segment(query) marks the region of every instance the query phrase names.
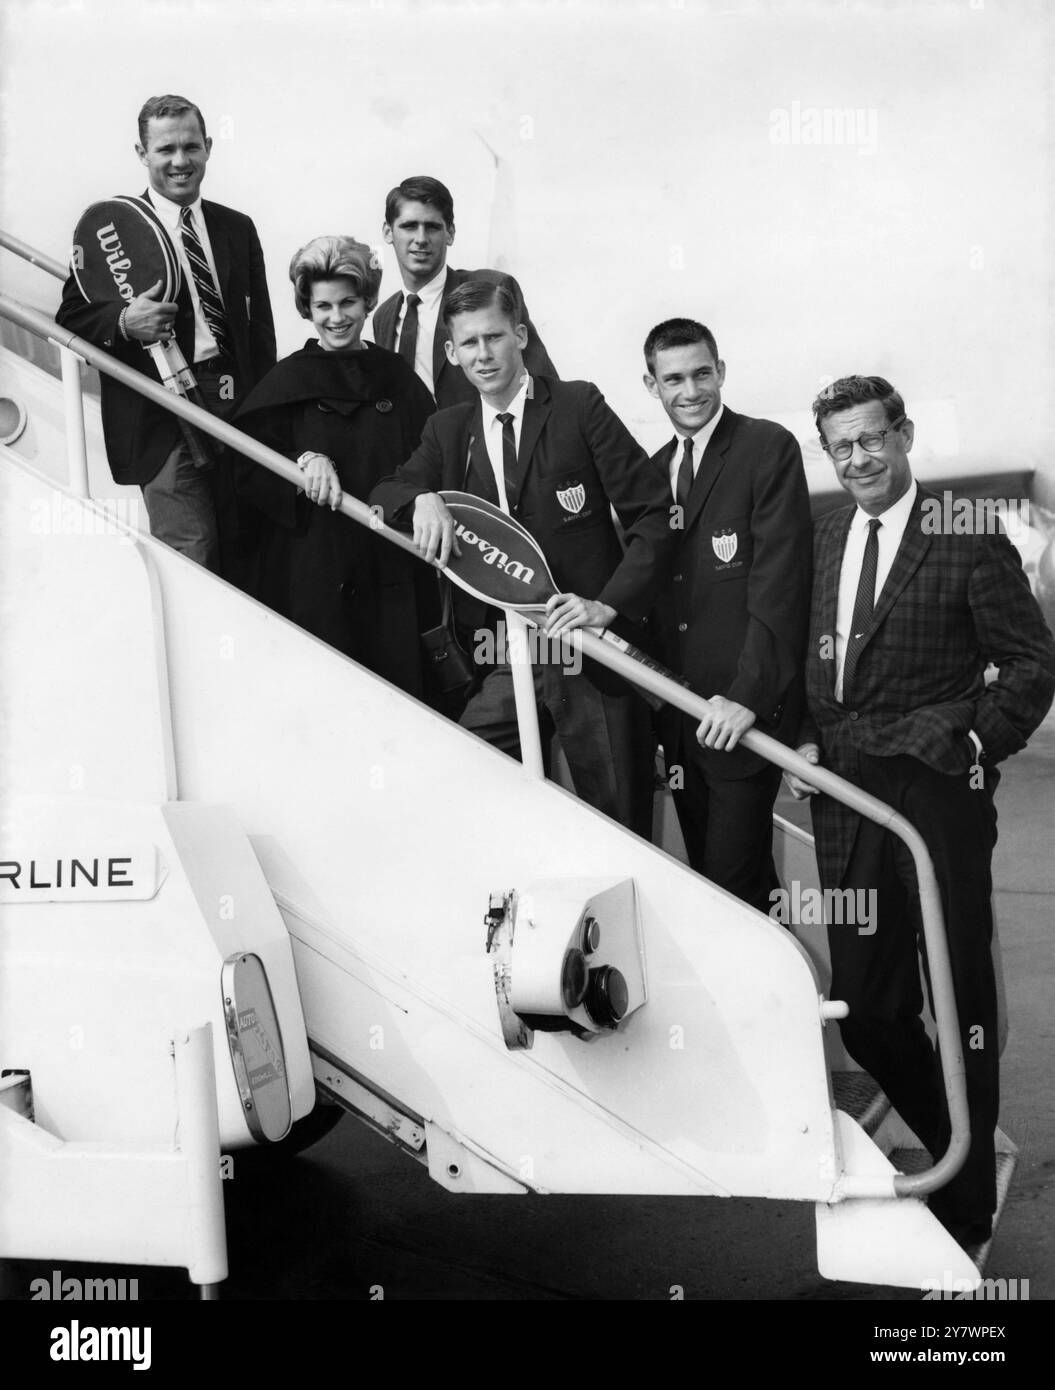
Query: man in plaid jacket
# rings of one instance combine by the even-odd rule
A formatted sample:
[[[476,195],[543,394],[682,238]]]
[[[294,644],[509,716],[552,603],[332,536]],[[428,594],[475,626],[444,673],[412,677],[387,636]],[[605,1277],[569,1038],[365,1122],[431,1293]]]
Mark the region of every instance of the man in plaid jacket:
[[[833,382],[812,405],[823,446],[856,505],[828,513],[815,524],[813,589],[806,671],[809,716],[798,750],[892,806],[920,831],[933,860],[942,898],[966,1071],[971,1147],[962,1171],[931,1199],[931,1208],[963,1245],[988,1239],[996,1201],[994,1139],[999,1097],[996,991],[992,962],[991,859],[996,839],[995,793],[1001,761],[1021,749],[1050,708],[1055,690],[1055,645],[1013,547],[990,510],[979,528],[953,534],[938,499],[914,481],[908,461],[915,429],[896,390],[881,377],[852,376]],[[897,1111],[937,1160],[949,1145],[950,1125],[938,1058],[924,1029],[917,948],[920,919],[914,863],[900,839],[795,778],[788,778],[795,795],[815,795],[811,808],[823,887],[877,890],[878,923],[869,935],[845,925],[829,926],[833,997],[850,1005],[841,1029],[847,1050],[879,1083]],[[996,679],[985,679],[990,662],[997,668]]]

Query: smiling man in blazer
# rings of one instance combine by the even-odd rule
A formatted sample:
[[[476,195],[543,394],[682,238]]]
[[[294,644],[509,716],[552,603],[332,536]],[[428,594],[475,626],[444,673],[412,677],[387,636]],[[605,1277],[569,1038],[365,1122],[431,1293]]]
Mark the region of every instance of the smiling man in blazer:
[[[465,490],[488,499],[516,518],[537,540],[562,591],[550,600],[545,620],[550,638],[579,626],[610,627],[635,642],[668,568],[673,542],[666,493],[660,476],[593,384],[534,377],[526,369],[523,355],[528,334],[510,289],[487,281],[470,281],[456,290],[447,303],[448,355],[473,385],[475,400],[438,412],[427,422],[419,448],[397,473],[382,481],[370,496],[391,524],[411,529],[423,558],[446,563],[454,543],[454,522],[438,491]],[[651,831],[651,766],[648,709],[634,690],[594,662],[575,675],[555,659],[535,665],[537,695],[554,724],[580,797],[646,837]],[[514,756],[519,750],[510,667],[501,659],[480,672],[482,680],[459,722]],[[492,627],[500,616],[460,590],[454,590],[454,613],[463,644],[478,651],[477,633]],[[622,543],[610,515],[613,507],[624,530]]]
[[[915,431],[900,394],[881,376],[837,379],[813,404],[820,439],[854,505],[826,514],[815,526],[813,595],[806,670],[808,713],[799,750],[890,805],[920,831],[933,861],[941,896],[961,1037],[971,1135],[970,1150],[962,1170],[929,1200],[931,1208],[963,1245],[987,1240],[996,1203],[994,1136],[999,1104],[997,998],[992,959],[991,860],[996,838],[995,794],[1001,761],[1021,749],[1051,706],[1055,685],[1055,643],[1030,589],[1017,552],[993,517],[976,533],[943,532],[938,499],[914,481],[909,461]],[[876,890],[878,911],[871,934],[833,924],[828,931],[833,973],[830,995],[850,1005],[840,1030],[848,1052],[872,1075],[935,1160],[948,1148],[950,1123],[939,1062],[922,1023],[919,954],[922,943],[918,890],[912,858],[893,834],[792,776],[793,793],[810,796],[820,877],[825,888]]]
[[[445,306],[456,288],[472,279],[489,281],[508,287],[518,307],[517,317],[527,332],[522,356],[530,374],[557,378],[557,373],[528,314],[519,285],[513,277],[496,270],[458,270],[446,265],[446,254],[455,237],[453,197],[445,185],[430,176],[417,176],[404,180],[387,195],[383,236],[395,254],[404,288],[379,305],[364,336],[406,358],[435,399],[439,409],[476,400],[476,390],[459,365],[446,354]]]
[[[702,725],[670,707],[661,712],[657,725],[691,866],[714,882],[767,913],[777,881],[772,858],[772,809],[779,786],[780,770],[737,744],[745,731],[754,726],[787,742],[798,732],[802,660],[810,590],[810,507],[799,447],[792,435],[774,422],[740,416],[721,403],[726,368],[710,330],[691,319],[671,319],[654,327],[645,341],[646,388],[662,405],[675,430],[674,438],[652,458],[672,504],[676,551],[672,574],[657,603],[653,627],[661,660],[687,679],[693,691],[709,700],[713,714]]]
[[[140,111],[137,153],[149,176],[148,198],[169,232],[182,268],[182,285],[176,302],[160,301],[160,284],[127,304],[86,302],[72,273],[66,283],[56,321],[140,372],[158,379],[145,345],[174,334],[210,411],[226,419],[276,360],[276,345],[262,250],[254,225],[248,216],[216,203],[203,201],[200,192],[212,146],[200,110],[183,96],[167,95],[149,99]],[[246,581],[244,537],[240,535],[229,459],[213,444],[214,466],[196,469],[175,416],[105,375],[102,379],[102,419],[108,460],[115,482],[141,486],[153,535],[194,560],[242,584]]]

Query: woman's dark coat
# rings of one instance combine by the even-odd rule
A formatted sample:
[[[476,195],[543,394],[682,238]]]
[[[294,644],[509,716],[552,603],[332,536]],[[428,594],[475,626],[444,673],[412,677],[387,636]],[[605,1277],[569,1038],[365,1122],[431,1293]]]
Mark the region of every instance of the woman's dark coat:
[[[238,460],[238,490],[265,518],[258,597],[278,612],[414,696],[422,697],[420,632],[438,621],[435,576],[431,569],[347,517],[313,503],[291,483],[245,459]],[[247,396],[233,423],[291,460],[309,450],[332,458],[343,490],[365,502],[375,484],[412,455],[434,403],[422,383],[400,356],[375,346],[329,352],[313,340],[277,364]]]

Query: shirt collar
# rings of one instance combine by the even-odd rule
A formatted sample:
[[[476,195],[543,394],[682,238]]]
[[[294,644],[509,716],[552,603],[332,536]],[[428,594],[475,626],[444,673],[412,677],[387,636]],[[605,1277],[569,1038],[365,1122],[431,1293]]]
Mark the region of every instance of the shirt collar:
[[[403,289],[404,305],[409,294],[416,294],[424,307],[430,310],[436,305],[442,296],[443,289],[447,275],[447,268],[445,264],[436,276],[424,286],[416,290],[410,290],[404,285]]]
[[[722,417],[724,410],[724,404],[720,404],[718,410],[711,420],[693,436],[688,436],[677,433],[675,437],[675,449],[684,449],[684,438],[692,438],[694,457],[701,457],[712,437]]]
[[[882,523],[882,527],[895,531],[903,532],[907,524],[916,500],[918,489],[917,481],[913,478],[905,494],[876,518]],[[868,522],[874,518],[858,506],[851,523],[853,529],[861,531],[866,530]]]
[[[522,420],[526,400],[534,398],[533,380],[529,374],[525,372],[518,392],[502,413],[508,413],[512,415],[516,425]],[[483,416],[483,425],[486,432],[491,427],[500,412],[488,402],[480,397]]]
[[[200,196],[191,205],[184,205],[178,204],[160,194],[152,188],[148,188],[147,195],[149,200],[165,225],[171,229],[176,229],[180,224],[182,210],[184,206],[188,206],[193,213],[196,225],[201,226],[204,222],[202,210],[202,200]]]

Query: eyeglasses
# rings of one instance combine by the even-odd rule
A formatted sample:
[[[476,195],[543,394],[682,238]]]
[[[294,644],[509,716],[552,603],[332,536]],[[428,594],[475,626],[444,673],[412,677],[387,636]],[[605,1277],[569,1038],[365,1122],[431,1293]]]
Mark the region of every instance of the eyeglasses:
[[[860,435],[856,440],[842,441],[834,445],[822,444],[823,449],[833,461],[840,462],[848,460],[852,456],[854,444],[859,444],[864,451],[871,454],[876,454],[883,448],[886,436],[901,426],[907,418],[903,416],[883,430]]]

